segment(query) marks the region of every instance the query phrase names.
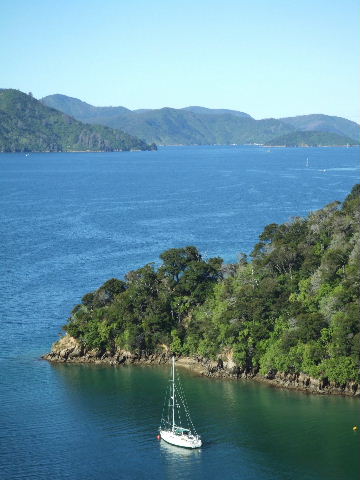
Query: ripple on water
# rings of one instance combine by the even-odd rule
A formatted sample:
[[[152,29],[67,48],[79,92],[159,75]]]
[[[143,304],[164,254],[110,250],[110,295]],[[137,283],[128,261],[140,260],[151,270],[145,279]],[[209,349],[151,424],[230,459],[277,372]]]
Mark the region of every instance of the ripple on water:
[[[352,425],[358,422],[358,404],[350,399],[309,397],[239,382],[218,382],[184,373],[184,386],[195,424],[204,441],[204,448],[196,451],[183,450],[156,440],[168,370],[160,368],[108,368],[92,366],[54,365],[36,360],[56,339],[71,310],[86,292],[93,290],[110,277],[122,277],[126,272],[157,260],[164,249],[191,244],[198,245],[207,257],[222,256],[228,261],[237,261],[238,251],[250,252],[264,226],[273,222],[281,223],[297,215],[303,215],[335,200],[343,200],[359,177],[358,149],[285,149],[268,151],[254,147],[186,147],[160,149],[155,155],[140,152],[105,154],[34,154],[27,158],[20,154],[0,154],[1,175],[0,206],[2,212],[0,262],[3,267],[0,283],[2,299],[0,418],[1,476],[7,480],[51,480],[190,479],[213,478],[319,480],[357,479],[359,471],[357,456],[360,436],[352,433]],[[304,168],[308,156],[310,168]]]

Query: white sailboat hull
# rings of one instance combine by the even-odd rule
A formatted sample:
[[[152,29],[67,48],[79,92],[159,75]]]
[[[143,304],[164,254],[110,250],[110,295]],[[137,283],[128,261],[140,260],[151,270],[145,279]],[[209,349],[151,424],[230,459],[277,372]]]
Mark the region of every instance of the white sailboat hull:
[[[176,435],[173,431],[169,430],[160,430],[160,435],[162,439],[168,443],[181,447],[188,448],[197,448],[201,447],[202,443],[200,437],[191,435]]]
[[[170,408],[166,419],[162,414],[161,425],[159,431],[161,438],[168,443],[177,446],[190,449],[200,448],[202,444],[201,438],[196,433],[195,428],[191,420],[190,415],[186,406],[186,401],[182,398],[183,394],[182,389],[175,385],[175,358],[173,355],[172,362],[172,377],[170,386],[168,407]],[[179,412],[175,410],[182,407],[185,412],[188,425],[185,425],[181,422]],[[180,425],[176,422],[180,420]],[[192,431],[195,432],[193,435]]]

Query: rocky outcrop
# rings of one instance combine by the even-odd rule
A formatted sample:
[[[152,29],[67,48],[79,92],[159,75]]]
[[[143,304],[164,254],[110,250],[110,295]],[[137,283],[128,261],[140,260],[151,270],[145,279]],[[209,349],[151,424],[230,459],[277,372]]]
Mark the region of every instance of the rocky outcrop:
[[[51,352],[44,355],[42,358],[51,362],[66,363],[90,363],[116,365],[140,363],[155,364],[167,363],[170,357],[165,351],[163,354],[148,354],[144,352],[137,354],[121,349],[117,349],[114,351],[102,351],[95,349],[86,349],[78,340],[68,335],[66,335],[52,345]]]
[[[360,385],[354,382],[350,382],[342,385],[325,379],[317,379],[302,373],[287,373],[271,371],[266,375],[261,375],[257,369],[246,370],[238,367],[233,360],[231,351],[218,356],[216,361],[197,356],[191,357],[178,356],[177,365],[190,369],[201,375],[215,378],[252,380],[281,388],[291,389],[311,393],[341,395],[360,397]],[[53,344],[51,352],[41,357],[51,362],[83,363],[106,364],[115,366],[133,364],[151,364],[156,365],[168,363],[171,359],[171,354],[166,348],[162,353],[150,354],[142,352],[136,354],[125,350],[117,349],[113,351],[88,350],[81,345],[79,341],[69,335],[65,335],[57,342]]]
[[[360,397],[360,387],[358,383],[354,382],[349,382],[345,384],[341,384],[329,381],[327,378],[323,379],[319,379],[311,377],[303,373],[296,373],[270,372],[268,375],[264,376],[257,374],[255,380],[275,386],[290,389],[300,390],[306,392],[322,394],[344,395]]]

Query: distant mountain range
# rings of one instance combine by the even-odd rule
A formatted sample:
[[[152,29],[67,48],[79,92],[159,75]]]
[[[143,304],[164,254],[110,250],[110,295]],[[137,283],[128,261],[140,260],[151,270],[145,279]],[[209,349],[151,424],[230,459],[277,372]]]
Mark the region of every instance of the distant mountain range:
[[[228,144],[268,144],[287,135],[295,134],[299,145],[305,145],[309,139],[308,131],[336,134],[338,136],[329,135],[313,136],[322,142],[316,145],[335,145],[358,144],[360,137],[360,126],[355,122],[339,117],[318,114],[277,119],[270,119],[256,120],[246,113],[240,111],[223,109],[210,109],[198,106],[192,106],[180,109],[168,108],[130,110],[124,107],[95,107],[78,99],[58,94],[45,97],[40,101],[46,105],[61,111],[83,122],[94,124],[101,124],[117,129],[121,129],[132,135],[142,138],[147,142],[165,145]]]
[[[31,96],[14,89],[0,89],[0,151],[96,151],[143,150],[156,149],[155,143],[166,145],[237,144],[255,144],[295,146],[359,145],[360,125],[340,117],[321,115],[312,115],[275,119],[256,120],[246,113],[234,110],[216,109],[194,106],[178,109],[171,108],[130,110],[124,107],[95,107],[80,100],[62,95],[51,95],[39,101]]]
[[[313,131],[330,132],[347,136],[355,140],[359,141],[360,133],[360,126],[356,123],[341,117],[333,116],[329,116],[321,114],[311,114],[307,115],[283,118],[280,120],[292,126],[298,131]]]
[[[124,132],[101,125],[86,125],[66,114],[47,106],[31,96],[14,89],[0,89],[0,152],[35,151],[47,151],[51,152],[68,151],[118,151],[134,149],[139,150],[149,150],[157,147],[146,144],[141,140]]]

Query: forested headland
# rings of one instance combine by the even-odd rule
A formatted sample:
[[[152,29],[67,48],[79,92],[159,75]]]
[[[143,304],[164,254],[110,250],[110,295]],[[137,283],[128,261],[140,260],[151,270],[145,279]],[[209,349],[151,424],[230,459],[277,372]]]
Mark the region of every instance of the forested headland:
[[[360,142],[349,137],[332,132],[308,131],[296,131],[291,133],[274,138],[267,142],[267,146],[303,147],[335,146],[358,146]]]
[[[116,130],[102,125],[91,125],[83,123],[70,116],[44,105],[33,97],[31,93],[27,94],[14,89],[0,89],[0,152],[55,152],[78,151],[117,151],[140,150],[156,150],[156,145],[149,145],[139,138],[130,135],[120,130]]]
[[[80,344],[83,352],[92,351],[114,355],[117,351],[124,350],[142,355],[159,354],[164,351],[181,356],[201,357],[216,360],[222,355],[230,356],[238,371],[269,375],[279,372],[309,375],[313,378],[344,384],[348,382],[359,382],[360,333],[359,310],[360,185],[356,185],[343,203],[336,201],[304,218],[297,217],[284,224],[270,224],[263,231],[249,258],[242,253],[237,264],[224,264],[221,258],[203,258],[195,246],[169,249],[160,255],[161,265],[148,264],[137,270],[129,272],[123,280],[113,279],[107,281],[99,289],[84,296],[81,304],[75,306],[64,330]]]

